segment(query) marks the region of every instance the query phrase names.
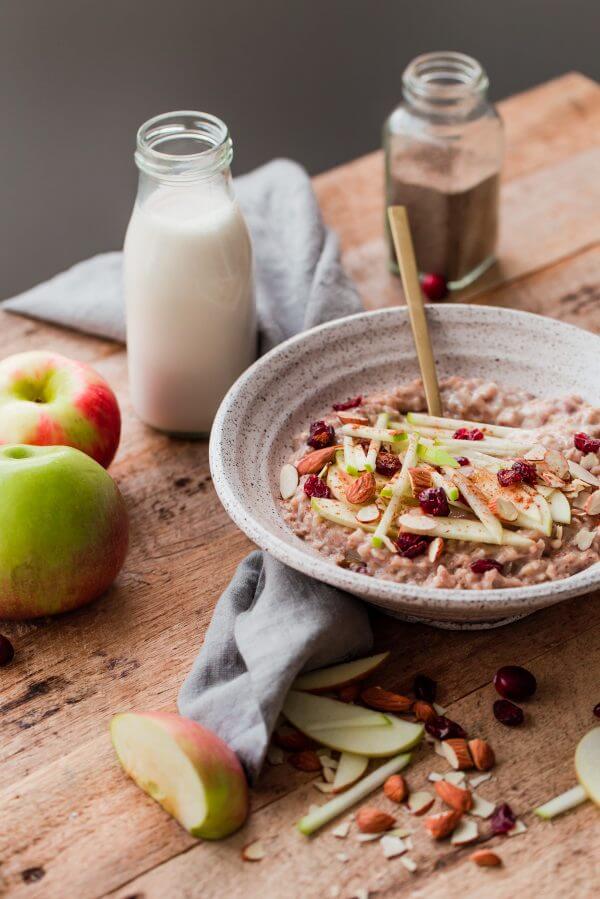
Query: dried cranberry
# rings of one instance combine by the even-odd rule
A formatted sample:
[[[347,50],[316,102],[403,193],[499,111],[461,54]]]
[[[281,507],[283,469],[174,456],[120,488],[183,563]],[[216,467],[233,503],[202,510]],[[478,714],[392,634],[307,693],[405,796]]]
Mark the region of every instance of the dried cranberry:
[[[537,688],[537,681],[533,674],[526,669],[520,666],[503,666],[494,674],[493,683],[496,690],[503,698],[518,701],[522,701],[531,697],[535,692]]]
[[[315,474],[307,476],[303,488],[305,494],[310,497],[325,498],[331,498],[331,491],[324,481]]]
[[[0,667],[7,665],[14,659],[14,649],[10,640],[5,636],[0,634]]]
[[[484,433],[478,428],[469,429],[463,427],[455,431],[453,435],[454,439],[474,441],[484,440]]]
[[[512,469],[502,469],[497,472],[497,479],[501,486],[511,486],[523,482],[520,474]]]
[[[516,460],[513,464],[510,469],[502,469],[497,472],[497,479],[502,486],[511,486],[520,483],[525,483],[533,486],[537,481],[537,473],[534,465],[523,460]]]
[[[575,448],[584,453],[596,453],[600,452],[600,439],[595,439],[583,432],[579,432],[574,435],[573,441]]]
[[[448,516],[450,511],[446,494],[443,488],[430,487],[421,491],[418,496],[419,503],[423,511],[434,516]]]
[[[379,474],[390,477],[394,475],[401,467],[401,461],[398,455],[388,452],[379,452],[376,459],[376,469]]]
[[[486,558],[481,558],[470,563],[470,568],[474,573],[481,574],[494,569],[501,572],[503,567],[501,563],[494,559]]]
[[[356,396],[356,397],[347,399],[346,401],[339,403],[334,403],[332,407],[334,411],[343,411],[355,408],[359,406],[362,402],[362,396]]]
[[[406,533],[400,533],[395,541],[395,545],[400,555],[406,558],[414,558],[426,552],[431,538],[426,536]]]
[[[593,713],[595,717],[600,718],[600,703],[598,703],[593,709]]]
[[[435,701],[437,690],[437,682],[424,674],[419,674],[414,678],[413,689],[414,694],[417,699],[432,703]]]
[[[523,710],[513,703],[506,699],[495,700],[493,707],[493,711],[494,715],[499,722],[506,726],[512,727],[522,725],[524,718]]]
[[[455,458],[459,465],[462,466],[469,466],[470,464],[470,460],[463,456],[456,456]]]
[[[447,284],[446,280],[441,274],[435,273],[428,273],[422,275],[420,279],[421,287],[425,295],[429,300],[434,301],[443,300],[447,295]]]
[[[309,437],[307,441],[308,445],[316,449],[324,448],[333,444],[335,440],[335,433],[333,427],[326,424],[323,420],[312,422],[309,431]]]
[[[428,733],[435,738],[442,741],[448,739],[456,738],[460,739],[464,739],[468,736],[459,724],[444,716],[436,716],[425,723],[425,728]]]
[[[513,829],[516,823],[516,818],[510,806],[506,803],[502,803],[496,807],[490,819],[491,830],[494,835],[504,834]]]

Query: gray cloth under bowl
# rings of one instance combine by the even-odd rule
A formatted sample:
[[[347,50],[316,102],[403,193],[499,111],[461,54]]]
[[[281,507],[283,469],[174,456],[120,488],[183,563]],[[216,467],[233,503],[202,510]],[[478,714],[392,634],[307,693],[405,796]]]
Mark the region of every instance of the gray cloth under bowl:
[[[353,597],[284,566],[266,554],[256,551],[244,560],[218,602],[202,647],[179,695],[179,711],[216,732],[237,752],[253,784],[258,777],[272,732],[291,682],[301,672],[368,652],[372,645],[372,634],[365,605]],[[296,164],[279,159],[235,181],[236,192],[251,232],[254,253],[261,352],[302,330],[362,310],[358,294],[342,269],[336,236],[324,227],[308,175]],[[81,263],[2,305],[5,309],[116,340],[125,341],[121,253],[104,253]]]

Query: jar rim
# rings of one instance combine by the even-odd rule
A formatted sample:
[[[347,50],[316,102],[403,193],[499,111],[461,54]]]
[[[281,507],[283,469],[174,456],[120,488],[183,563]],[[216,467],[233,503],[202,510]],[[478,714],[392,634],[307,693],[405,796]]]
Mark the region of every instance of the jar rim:
[[[211,176],[230,165],[233,155],[233,144],[226,124],[218,117],[208,113],[192,110],[181,110],[157,115],[144,122],[137,131],[135,160],[139,169],[153,176],[170,180],[187,180]],[[169,144],[183,146],[189,143],[193,147],[195,142],[199,148],[190,152],[167,152],[164,146]]]
[[[485,94],[489,85],[489,79],[481,64],[471,56],[457,51],[434,51],[419,56],[412,60],[406,68],[402,77],[404,93],[408,100],[416,104],[434,106],[439,112],[443,112],[444,107],[455,107],[466,102],[481,99]]]

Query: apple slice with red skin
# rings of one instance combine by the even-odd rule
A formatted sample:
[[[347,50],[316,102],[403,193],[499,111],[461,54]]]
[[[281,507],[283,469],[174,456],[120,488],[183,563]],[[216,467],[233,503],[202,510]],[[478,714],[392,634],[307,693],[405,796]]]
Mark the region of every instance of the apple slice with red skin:
[[[390,652],[385,652],[373,656],[309,672],[298,677],[292,685],[292,689],[315,693],[321,693],[340,688],[365,679],[385,662],[389,656]]]
[[[248,813],[248,790],[244,772],[234,752],[215,734],[195,722],[173,713],[152,712],[148,713],[124,713],[113,716],[110,729],[113,745],[123,768],[139,787],[155,800],[193,836],[205,839],[220,839],[236,831],[244,822]]]

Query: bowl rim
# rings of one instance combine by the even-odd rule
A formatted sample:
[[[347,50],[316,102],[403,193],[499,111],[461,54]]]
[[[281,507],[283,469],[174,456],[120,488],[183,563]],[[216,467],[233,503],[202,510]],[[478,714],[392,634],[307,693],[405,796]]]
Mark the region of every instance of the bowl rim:
[[[401,583],[356,573],[335,565],[325,556],[302,545],[297,546],[268,531],[241,502],[232,489],[227,478],[221,448],[225,423],[240,391],[282,353],[313,338],[315,334],[333,331],[351,321],[398,315],[408,320],[407,306],[395,306],[360,312],[326,322],[301,332],[281,342],[255,361],[234,383],[221,402],[212,426],[209,445],[209,465],[216,492],[227,513],[236,525],[261,549],[269,553],[283,563],[313,578],[398,612],[424,617],[431,611],[431,618],[453,611],[465,612],[485,609],[492,618],[512,612],[531,612],[576,595],[591,592],[600,585],[600,562],[566,578],[525,586],[488,589],[471,589],[426,587],[408,582]],[[513,318],[538,320],[538,325],[564,335],[568,330],[597,344],[600,353],[600,336],[570,323],[530,312],[493,306],[461,303],[425,305],[427,315],[459,318],[475,310],[485,318]],[[427,610],[421,607],[421,600],[426,600]],[[296,536],[290,528],[290,536]]]

